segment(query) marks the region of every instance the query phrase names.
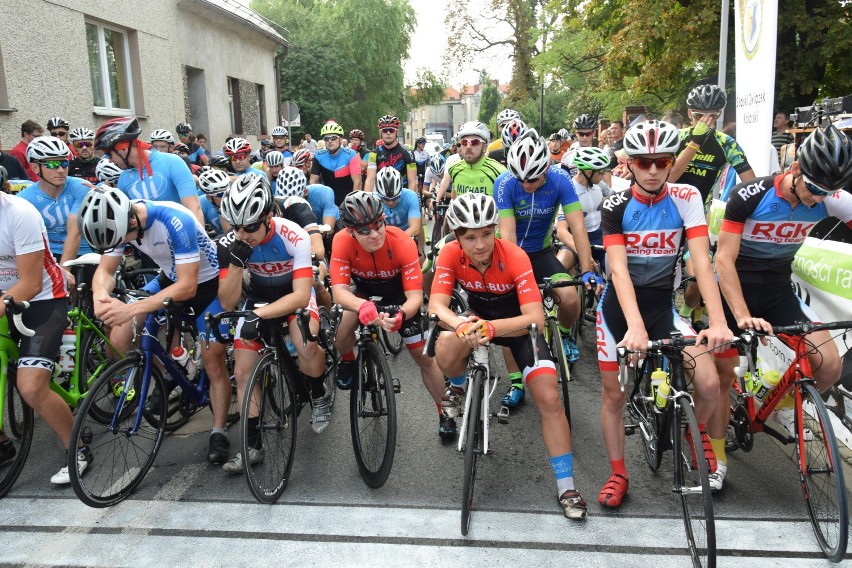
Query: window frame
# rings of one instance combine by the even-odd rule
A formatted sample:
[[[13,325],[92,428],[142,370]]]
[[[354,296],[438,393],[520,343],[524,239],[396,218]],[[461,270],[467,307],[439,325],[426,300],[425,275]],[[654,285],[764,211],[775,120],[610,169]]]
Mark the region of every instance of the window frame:
[[[93,112],[98,115],[113,116],[129,116],[135,114],[135,87],[133,81],[133,65],[130,46],[130,30],[108,25],[98,21],[86,19],[84,24],[95,26],[97,35],[99,64],[101,68],[100,76],[101,88],[103,92],[104,102],[110,103],[110,106],[97,106],[94,99],[95,93],[92,93]],[[111,106],[112,96],[106,50],[105,29],[120,34],[122,38],[121,49],[125,66],[124,71],[129,108]],[[92,72],[91,63],[88,60],[90,77]]]

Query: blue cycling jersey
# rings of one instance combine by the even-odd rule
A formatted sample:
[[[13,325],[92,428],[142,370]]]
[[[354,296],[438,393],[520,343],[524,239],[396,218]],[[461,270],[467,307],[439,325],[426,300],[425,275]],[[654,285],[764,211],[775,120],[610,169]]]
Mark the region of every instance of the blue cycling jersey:
[[[173,282],[177,281],[176,265],[199,262],[198,283],[206,282],[218,276],[218,262],[215,245],[193,213],[182,205],[170,202],[156,202],[136,199],[135,203],[143,203],[148,211],[141,242],[134,240],[130,241],[131,245],[150,257],[163,272],[166,277]],[[123,247],[118,247],[106,255],[118,257],[123,255]]]
[[[147,169],[143,167],[141,180],[139,169],[135,168],[122,171],[116,186],[132,199],[142,199],[154,201],[168,201],[176,203],[180,203],[183,198],[196,195],[196,184],[191,172],[185,161],[177,155],[151,150],[149,160],[153,174],[149,177]]]
[[[20,191],[19,196],[33,204],[40,213],[46,226],[50,252],[56,255],[61,255],[67,236],[67,230],[69,218],[77,215],[84,196],[88,191],[88,187],[84,185],[81,179],[73,177],[68,177],[65,185],[57,198],[52,198],[41,189],[40,183],[33,183]],[[77,254],[82,255],[92,251],[87,241],[82,237]]]
[[[201,206],[202,214],[206,225],[212,228],[216,236],[222,235],[223,231],[219,210],[216,207],[207,197],[203,192],[199,190],[198,194]]]
[[[333,189],[325,185],[319,184],[312,184],[307,186],[307,194],[306,198],[312,209],[318,221],[322,223],[323,217],[333,217],[336,221],[340,216],[340,211],[334,201],[334,193]]]
[[[575,192],[570,174],[557,165],[549,167],[546,179],[542,186],[531,193],[525,191],[521,183],[509,171],[501,173],[495,181],[494,197],[498,207],[500,217],[514,217],[516,221],[516,240],[518,245],[527,252],[537,252],[547,249],[551,244],[551,235],[555,217],[560,209],[566,214],[583,209]]]
[[[382,201],[385,214],[386,224],[397,227],[404,231],[409,228],[409,219],[414,218],[421,218],[421,213],[419,200],[416,193],[411,189],[403,188],[396,206],[392,208],[384,201]]]

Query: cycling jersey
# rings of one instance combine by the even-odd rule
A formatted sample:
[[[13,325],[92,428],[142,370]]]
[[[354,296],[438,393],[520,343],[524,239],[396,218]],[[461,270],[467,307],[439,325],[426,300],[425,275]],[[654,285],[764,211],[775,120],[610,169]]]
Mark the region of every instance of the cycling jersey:
[[[835,216],[852,228],[852,195],[845,191],[839,191],[810,208],[800,203],[793,207],[782,195],[780,185],[786,176],[793,175],[788,173],[775,176],[760,178],[735,186],[726,205],[721,230],[741,235],[740,251],[735,264],[741,283],[760,284],[782,282],[789,283],[794,256],[815,224],[828,216]]]
[[[413,153],[398,143],[391,148],[382,145],[369,154],[367,168],[378,171],[386,167],[392,167],[398,170],[401,175],[403,188],[408,187],[407,171],[411,170],[416,171],[417,167]]]
[[[85,161],[78,157],[71,161],[69,165],[68,176],[70,177],[81,178],[93,184],[97,184],[99,180],[96,174],[96,167],[99,161],[99,160],[96,156],[87,161]]]
[[[568,172],[557,166],[550,166],[544,184],[532,193],[526,191],[521,183],[509,172],[502,173],[496,180],[494,195],[501,218],[512,217],[516,218],[516,241],[525,252],[537,252],[550,248],[552,240],[551,236],[553,224],[559,208],[566,214],[583,209],[574,190],[573,182]]]
[[[280,209],[280,216],[292,222],[306,230],[309,234],[318,232],[318,223],[312,209],[307,201],[300,197],[292,196],[285,199],[276,198],[276,202]]]
[[[499,163],[485,155],[475,164],[469,164],[461,158],[450,166],[449,159],[445,167],[452,180],[454,191],[457,196],[470,192],[493,195],[494,183],[498,176],[507,169]]]
[[[501,165],[506,166],[506,156],[507,150],[501,146],[501,147],[496,150],[487,152],[488,157],[500,163]]]
[[[25,188],[18,195],[27,200],[40,212],[46,227],[50,251],[53,255],[61,255],[67,237],[68,217],[76,215],[89,188],[78,178],[68,177],[65,185],[56,198],[50,196],[42,190],[40,183],[34,183]],[[87,241],[81,238],[78,253],[82,255],[92,251]]]
[[[220,236],[223,232],[219,209],[207,198],[206,194],[199,190],[198,195],[201,207],[202,215],[204,219],[205,226],[210,228],[213,232],[215,236]]]
[[[404,188],[400,194],[400,198],[394,207],[390,207],[388,203],[382,200],[386,221],[387,224],[401,229],[404,231],[409,228],[409,219],[416,218],[421,218],[421,213],[419,199],[416,193],[410,189]]]
[[[515,244],[496,238],[491,265],[483,273],[470,264],[470,260],[464,253],[458,241],[450,242],[442,247],[435,264],[435,278],[433,282],[431,293],[451,296],[457,281],[466,292],[470,308],[478,315],[487,319],[502,319],[521,315],[520,306],[529,303],[542,302],[540,292],[536,284],[530,260],[525,252]]]
[[[586,187],[578,183],[574,183],[574,189],[583,211],[586,231],[589,233],[599,230],[601,225],[601,208],[603,199],[613,194],[613,190],[603,182],[601,182],[590,187]]]
[[[675,273],[684,233],[687,239],[709,236],[700,195],[696,188],[688,185],[666,183],[666,191],[661,191],[658,196],[644,197],[635,186],[628,191],[616,193],[604,200],[602,208],[603,242],[605,247],[620,245],[626,248],[629,274],[634,287],[660,288],[671,291],[674,285]]]
[[[143,203],[148,211],[143,234],[140,240],[135,239],[129,242],[133,247],[150,257],[158,267],[163,270],[163,275],[173,282],[177,281],[176,265],[199,262],[198,282],[203,283],[217,277],[218,264],[215,245],[208,236],[204,228],[194,214],[181,204],[165,201],[158,202],[135,199],[134,203]],[[105,255],[120,258],[124,253],[124,247],[120,246]]]
[[[330,269],[332,287],[341,285],[348,286],[354,283],[357,287],[359,295],[366,297],[381,296],[383,304],[392,303],[402,304],[405,300],[405,292],[422,290],[422,274],[416,245],[412,239],[400,229],[392,226],[385,226],[386,237],[384,244],[379,249],[372,253],[367,252],[348,231],[340,231],[335,235],[332,246]]]
[[[7,291],[19,281],[19,273],[16,260],[17,256],[45,250],[42,274],[42,288],[30,301],[61,299],[66,297],[66,284],[64,275],[54,258],[48,251],[47,233],[43,219],[37,210],[23,198],[0,192],[0,289]]]
[[[248,295],[257,300],[271,303],[293,292],[293,280],[301,278],[313,278],[313,270],[311,260],[310,242],[308,234],[294,222],[280,217],[272,217],[267,235],[263,241],[254,247],[246,265],[249,276]],[[219,239],[217,247],[220,272],[227,270],[230,265],[229,245],[236,239],[236,233],[230,231]]]
[[[347,194],[351,192],[354,187],[353,176],[361,175],[361,163],[359,155],[349,148],[341,147],[335,154],[331,154],[327,149],[318,150],[314,156],[311,169],[311,175],[318,175],[323,184],[331,188],[334,192],[334,203],[339,206],[343,201]]]
[[[317,219],[321,222],[324,217],[333,217],[336,221],[340,216],[340,211],[334,202],[334,192],[330,187],[320,184],[312,184],[307,186],[307,193],[306,198],[312,209]]]
[[[744,152],[740,145],[731,137],[714,129],[712,136],[709,136],[689,163],[686,169],[677,182],[680,185],[688,184],[698,188],[701,194],[702,202],[706,202],[719,175],[725,163],[729,163],[739,175],[751,169]],[[681,145],[681,151],[683,151],[692,133],[692,128],[685,128],[680,131]]]
[[[142,199],[151,201],[180,203],[183,198],[197,195],[196,184],[191,172],[182,158],[173,154],[150,150],[149,161],[153,175],[149,177],[147,168],[142,167],[142,176],[140,180],[140,170],[136,168],[124,170],[117,181],[117,187],[132,199]]]
[[[442,176],[436,176],[433,172],[431,168],[427,168],[426,172],[424,176],[424,181],[423,183],[424,189],[431,189],[432,183],[435,183],[435,192],[441,183]]]

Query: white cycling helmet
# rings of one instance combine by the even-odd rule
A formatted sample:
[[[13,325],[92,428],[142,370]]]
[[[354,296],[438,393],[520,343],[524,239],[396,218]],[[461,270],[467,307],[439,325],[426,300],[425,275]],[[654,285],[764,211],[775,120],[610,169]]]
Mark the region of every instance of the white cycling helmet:
[[[515,119],[505,124],[501,132],[501,137],[504,149],[508,149],[513,143],[525,134],[528,130],[526,124],[522,121]]]
[[[302,148],[295,152],[292,157],[291,161],[291,165],[298,167],[301,167],[307,164],[311,159],[311,155],[310,150],[306,148]]]
[[[433,175],[439,177],[443,175],[445,167],[446,157],[440,153],[435,153],[430,159],[429,163],[429,167]]]
[[[652,120],[637,124],[628,129],[624,139],[623,147],[628,156],[667,153],[675,154],[680,146],[680,133],[677,127],[667,122]]]
[[[483,193],[468,192],[451,200],[446,216],[447,222],[451,230],[462,228],[479,228],[496,225],[498,221],[498,212],[496,204],[493,198]]]
[[[475,135],[483,139],[486,143],[490,142],[490,132],[488,128],[484,123],[477,121],[470,121],[463,124],[458,131],[457,136],[459,140],[467,136]]]
[[[397,198],[401,195],[402,187],[402,180],[400,172],[395,167],[387,166],[378,171],[375,182],[376,192],[380,198],[391,200]]]
[[[66,143],[57,137],[49,136],[39,136],[32,140],[27,147],[26,155],[27,161],[31,163],[46,160],[67,160],[70,152]]]
[[[546,142],[543,137],[539,136],[535,129],[530,129],[511,145],[506,155],[507,167],[511,174],[520,181],[541,177],[548,169],[550,165],[550,153]]]
[[[304,173],[301,169],[291,166],[284,166],[276,180],[275,187],[276,197],[280,197],[285,198],[293,196],[298,197],[304,197],[307,184],[307,180]]]
[[[88,128],[84,127],[79,127],[70,131],[69,136],[69,141],[73,142],[87,140],[94,140],[95,132]]]
[[[576,150],[572,157],[572,164],[580,170],[587,171],[602,170],[608,168],[610,163],[609,155],[601,149],[596,147],[581,147]]]
[[[101,254],[117,247],[127,235],[129,228],[129,222],[132,212],[132,205],[128,195],[117,189],[103,186],[99,186],[90,190],[85,196],[81,204],[78,214],[78,223],[81,235],[87,240],[93,250]]]
[[[275,150],[268,152],[264,158],[264,161],[268,167],[283,165],[284,158],[282,152]]]
[[[513,120],[521,120],[521,116],[519,112],[511,108],[507,108],[500,111],[497,115],[496,119],[498,127],[502,130],[503,127],[508,123]]]
[[[123,170],[118,166],[105,157],[99,160],[96,166],[96,175],[99,180],[113,182],[117,181]]]
[[[268,178],[264,175],[242,175],[233,181],[223,197],[220,209],[221,216],[231,225],[240,226],[251,225],[260,221],[271,211],[273,201],[272,194]]]
[[[152,132],[150,136],[150,142],[160,141],[167,142],[168,144],[175,145],[175,139],[173,135],[170,131],[163,129],[157,129]]]
[[[207,195],[219,195],[224,193],[228,188],[231,182],[229,175],[225,171],[209,168],[198,175],[200,189]]]
[[[224,151],[225,155],[229,157],[238,154],[246,154],[250,153],[252,149],[250,144],[246,139],[237,137],[230,140],[225,144]]]
[[[272,129],[270,136],[274,137],[281,136],[288,136],[286,127],[281,126],[277,126]]]

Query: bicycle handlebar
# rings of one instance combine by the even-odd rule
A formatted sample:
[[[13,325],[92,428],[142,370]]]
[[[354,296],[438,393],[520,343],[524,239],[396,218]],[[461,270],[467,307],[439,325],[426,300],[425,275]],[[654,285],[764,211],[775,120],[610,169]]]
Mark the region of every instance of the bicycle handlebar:
[[[27,327],[22,320],[22,313],[28,308],[30,304],[28,301],[16,302],[12,296],[7,296],[4,300],[7,315],[11,315],[14,326],[21,334],[27,337],[32,337],[35,335],[35,331]]]
[[[253,314],[253,311],[243,310],[244,311],[221,312],[215,315],[210,312],[206,312],[204,317],[206,330],[206,347],[209,348],[209,339],[212,333],[220,344],[225,345],[229,340],[222,336],[219,329],[219,325],[222,319],[239,318],[243,318]],[[307,341],[318,342],[319,338],[310,332],[308,322],[310,315],[309,310],[302,308],[298,308],[295,313],[297,317],[296,321],[302,334],[303,342],[303,347],[306,345]]]
[[[794,324],[785,326],[773,326],[773,333],[776,335],[782,334],[791,335],[805,335],[816,331],[829,330],[852,329],[852,321],[838,321],[825,323],[817,322],[798,322]]]
[[[429,314],[430,328],[429,337],[424,349],[424,354],[430,357],[435,357],[435,344],[439,334],[435,332],[437,328],[439,319],[436,313]],[[527,328],[532,343],[533,349],[534,365],[537,365],[539,360],[538,351],[536,347],[539,332],[537,323],[532,322]]]

